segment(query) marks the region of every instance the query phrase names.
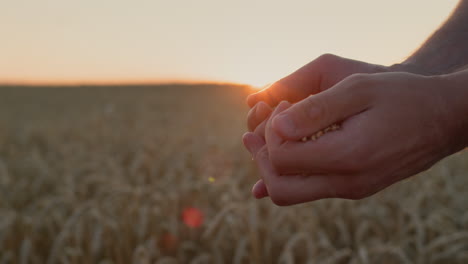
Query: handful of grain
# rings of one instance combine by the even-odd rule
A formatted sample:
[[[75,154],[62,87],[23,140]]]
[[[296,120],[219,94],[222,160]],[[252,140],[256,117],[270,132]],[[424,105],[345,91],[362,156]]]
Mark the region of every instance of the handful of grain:
[[[330,132],[338,130],[341,126],[338,124],[336,123],[324,129],[320,130],[312,135],[313,136],[305,137],[304,137],[300,140],[304,142],[310,140],[314,141],[316,140],[325,134]]]

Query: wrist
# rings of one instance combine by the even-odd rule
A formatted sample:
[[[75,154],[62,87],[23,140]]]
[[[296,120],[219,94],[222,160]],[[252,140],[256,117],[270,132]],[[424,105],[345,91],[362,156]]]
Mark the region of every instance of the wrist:
[[[467,147],[468,147],[468,104],[466,103],[468,99],[468,71],[463,71],[445,75],[435,76],[433,77],[440,81],[439,86],[443,89],[442,93],[444,98],[446,108],[447,124],[446,124],[449,130],[448,136],[451,137],[452,153],[456,152]]]

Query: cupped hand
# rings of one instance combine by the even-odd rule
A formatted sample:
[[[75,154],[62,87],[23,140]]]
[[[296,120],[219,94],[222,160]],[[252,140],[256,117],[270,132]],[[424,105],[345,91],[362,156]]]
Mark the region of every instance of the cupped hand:
[[[266,119],[265,109],[265,105],[262,106],[257,103],[263,102],[272,107],[276,106],[281,101],[297,102],[312,94],[316,94],[329,88],[349,76],[356,73],[373,73],[400,70],[403,70],[404,66],[398,65],[388,67],[349,59],[330,54],[324,54],[291,74],[283,78],[264,89],[247,97],[247,104],[252,108],[248,114],[248,125],[249,131],[254,131],[256,127]]]
[[[361,74],[350,76],[324,92],[310,96],[294,105],[285,102],[280,104],[271,115],[265,125],[265,141],[259,134],[247,133],[244,137],[244,143],[254,156],[262,178],[254,187],[253,192],[257,198],[268,196],[278,205],[287,205],[333,197],[356,199],[364,198],[400,180],[425,170],[444,157],[463,148],[457,139],[460,135],[457,119],[464,118],[453,114],[458,112],[459,105],[452,103],[460,101],[456,93],[451,90],[441,78],[404,73],[378,73],[376,74]],[[300,139],[337,122],[341,122],[341,129],[326,134],[315,141],[302,142]]]

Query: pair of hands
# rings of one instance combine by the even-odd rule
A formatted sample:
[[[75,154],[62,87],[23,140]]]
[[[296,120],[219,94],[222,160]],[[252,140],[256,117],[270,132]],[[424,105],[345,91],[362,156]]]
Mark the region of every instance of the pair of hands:
[[[444,157],[462,148],[457,139],[460,129],[454,120],[458,105],[454,104],[457,94],[442,77],[408,73],[419,71],[406,69],[404,65],[386,67],[347,59],[328,54],[322,56],[265,89],[248,97],[247,102],[252,108],[248,115],[248,131],[243,138],[244,145],[251,153],[259,170],[261,178],[253,187],[252,192],[257,199],[269,196],[276,205],[289,205],[332,197],[352,199],[360,199],[373,194],[398,181],[425,170]],[[341,129],[326,134],[315,141],[300,141],[303,137],[308,136],[337,122],[341,123]]]

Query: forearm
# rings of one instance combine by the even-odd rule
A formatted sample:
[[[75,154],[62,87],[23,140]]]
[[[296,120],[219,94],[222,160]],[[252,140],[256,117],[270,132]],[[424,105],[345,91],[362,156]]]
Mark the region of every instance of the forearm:
[[[458,71],[468,66],[468,0],[461,0],[455,10],[444,24],[436,31],[429,38],[417,51],[403,62],[392,67],[397,68],[406,68],[415,73],[420,73],[428,75],[441,74],[445,74]]]

